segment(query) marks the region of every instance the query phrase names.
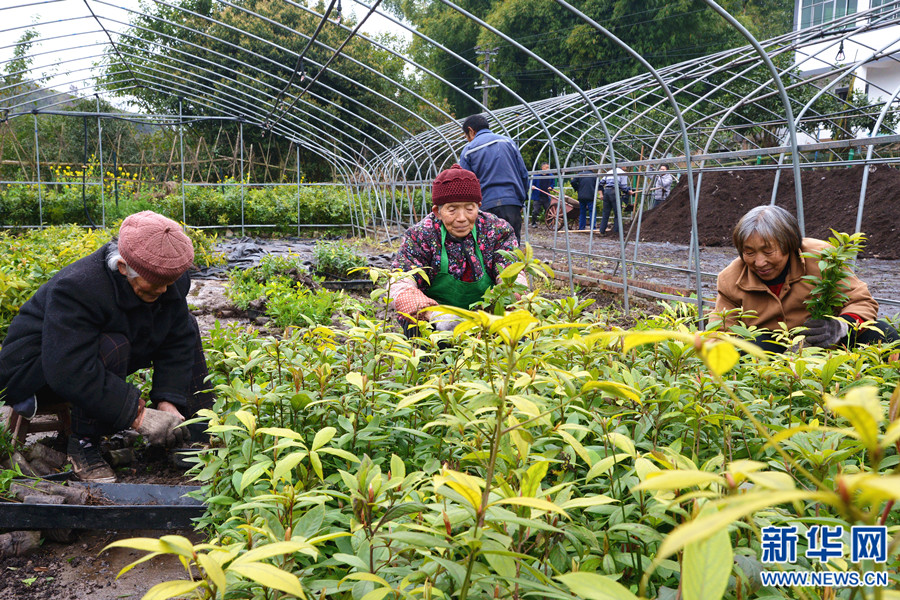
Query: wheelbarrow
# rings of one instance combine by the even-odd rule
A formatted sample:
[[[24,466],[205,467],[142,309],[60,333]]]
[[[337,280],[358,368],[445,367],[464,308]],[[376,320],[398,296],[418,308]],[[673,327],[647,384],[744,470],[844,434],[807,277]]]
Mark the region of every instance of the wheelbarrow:
[[[551,197],[550,206],[546,212],[545,221],[549,228],[557,227],[562,230],[567,222],[570,228],[577,227],[580,207],[577,200],[568,196],[564,196],[566,208],[566,216],[564,220],[560,214],[558,221],[557,220],[559,197]]]

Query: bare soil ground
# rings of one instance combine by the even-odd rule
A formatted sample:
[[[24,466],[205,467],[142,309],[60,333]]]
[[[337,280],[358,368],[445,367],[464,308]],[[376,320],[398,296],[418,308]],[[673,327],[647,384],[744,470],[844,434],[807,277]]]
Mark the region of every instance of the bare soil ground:
[[[181,534],[198,544],[204,536],[190,531],[88,531],[80,533],[77,542],[66,544],[45,541],[39,550],[28,555],[3,558],[0,562],[0,600],[114,600],[128,598],[136,600],[142,597],[151,586],[164,581],[187,578],[186,573],[177,558],[170,556],[158,557],[134,568],[117,580],[116,575],[125,566],[144,555],[143,552],[120,548],[100,553],[105,546],[113,541],[133,537],[157,537],[168,534]]]
[[[704,173],[698,204],[698,237],[702,246],[731,246],[731,231],[737,221],[751,208],[770,203],[775,176],[775,170],[736,170]],[[866,167],[859,165],[849,168],[805,170],[801,173],[806,233],[809,237],[826,239],[831,229],[846,232],[855,232],[861,184]],[[868,166],[868,179],[861,229],[869,239],[863,257],[900,260],[900,209],[897,202],[900,185],[900,170],[883,165]],[[686,177],[682,177],[665,203],[645,213],[641,229],[641,240],[687,244],[690,237],[690,208]],[[796,200],[792,170],[782,170],[775,203],[796,215]]]

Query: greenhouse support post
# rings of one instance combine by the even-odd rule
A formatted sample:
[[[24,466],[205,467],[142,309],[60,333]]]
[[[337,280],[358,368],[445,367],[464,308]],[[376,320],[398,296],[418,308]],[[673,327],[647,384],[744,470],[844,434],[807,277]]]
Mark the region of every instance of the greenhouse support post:
[[[372,206],[372,197],[371,190],[368,186],[366,187],[367,203],[370,210]],[[374,211],[373,209],[372,221],[374,232],[374,236],[377,241],[377,222],[374,216]]]
[[[33,111],[34,124],[35,146],[36,169],[39,206],[39,228],[43,230],[42,199],[42,192],[40,166],[39,142],[37,115],[37,110]]]
[[[423,182],[421,185],[422,202],[422,206],[423,216],[428,214],[429,210],[426,199],[426,186]]]
[[[533,210],[531,198],[531,189],[534,184],[534,176],[529,172],[528,179],[528,184],[525,192],[526,196],[523,213],[523,227],[524,229],[523,240],[529,240],[529,227],[531,210]]]
[[[592,204],[591,214],[587,217],[588,219],[586,226],[590,232],[589,235],[588,254],[593,256],[593,251],[594,231],[596,222],[598,198],[598,191],[601,196],[600,204],[602,208],[604,190],[600,187],[600,182],[603,176],[598,169],[594,178],[595,180],[593,195],[594,200]],[[587,262],[587,268],[592,269],[592,263],[590,255]],[[616,186],[618,185],[618,176],[614,172],[613,179]],[[615,222],[618,223],[619,217],[616,211],[613,216]],[[585,164],[588,164],[587,155],[585,155]],[[622,265],[624,270],[625,266],[623,261]]]
[[[240,157],[240,171],[241,211],[241,232],[242,238],[245,234],[245,216],[244,212],[245,208],[244,183],[244,156],[243,133],[243,118],[241,118],[239,122],[239,135]]]
[[[367,232],[364,230],[364,226],[362,222],[362,206],[359,207],[360,214],[357,214],[357,203],[354,199],[354,193],[356,198],[361,204],[361,191],[357,183],[353,182],[351,174],[344,172],[344,178],[345,182],[344,189],[347,196],[347,201],[350,208],[350,213],[351,229],[355,236],[366,236]]]
[[[779,185],[783,162],[785,157],[785,153],[781,152],[779,155],[778,161],[777,163],[778,167],[775,171],[775,175],[774,179],[773,188],[770,200],[770,205],[775,206],[776,204],[778,187]]]
[[[296,146],[297,166],[297,234],[299,238],[301,234],[300,214],[301,208],[301,182],[300,159],[300,147],[298,142]]]
[[[802,194],[802,187],[797,139],[796,125],[790,101],[778,71],[771,59],[753,35],[733,16],[726,11],[713,0],[704,0],[712,9],[718,13],[749,41],[772,75],[772,81],[775,85],[784,107],[786,121],[791,149],[797,217],[800,230],[802,236],[806,236],[804,210]],[[701,287],[698,282],[698,306],[702,316],[702,304]],[[689,182],[693,181],[689,171]],[[698,280],[699,282],[699,258],[698,261]],[[690,164],[688,160],[688,167],[690,172]],[[699,248],[697,252],[699,256]]]
[[[397,221],[396,220],[398,235],[399,236],[403,235],[402,218],[402,208],[398,208],[397,203],[397,194],[396,177],[393,176],[391,186],[392,208],[393,213],[396,217]],[[399,206],[402,207],[402,201]]]
[[[102,131],[102,124],[100,114],[99,95],[95,95],[97,105],[98,143],[98,156],[100,172],[101,219],[101,227],[106,229],[105,216],[105,172],[103,164]]]
[[[180,174],[181,182],[180,182],[182,201],[182,225],[185,230],[187,226],[186,219],[186,202],[185,189],[184,166],[183,124],[182,98],[179,98],[179,132],[180,154]]]

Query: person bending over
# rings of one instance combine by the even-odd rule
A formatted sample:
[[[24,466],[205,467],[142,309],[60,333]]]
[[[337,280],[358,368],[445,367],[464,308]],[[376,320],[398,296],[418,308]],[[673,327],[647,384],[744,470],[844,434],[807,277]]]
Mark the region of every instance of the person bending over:
[[[391,286],[391,299],[407,335],[411,337],[419,330],[405,315],[432,322],[437,330],[451,331],[459,322],[453,316],[430,311],[431,307],[441,304],[467,309],[482,299],[485,292],[497,282],[499,275],[512,261],[501,255],[500,250],[510,251],[519,247],[512,228],[505,220],[480,209],[482,198],[480,184],[475,174],[454,164],[451,168],[440,173],[433,182],[432,195],[433,211],[406,232],[393,262],[393,268],[408,271],[419,267],[426,271],[429,281],[418,275],[402,279]],[[528,283],[521,273],[518,282]]]
[[[205,381],[207,370],[196,321],[188,310],[186,298],[191,282],[187,271],[193,261],[193,245],[176,222],[148,210],[125,218],[116,239],[60,270],[24,304],[12,322],[0,353],[0,390],[5,390],[4,400],[26,419],[35,415],[39,406],[70,405],[72,430],[66,450],[76,476],[83,481],[114,483],[115,475],[100,453],[99,437],[130,428],[137,430],[152,445],[174,446],[190,436],[202,440],[203,425],[181,428],[177,426],[202,408],[212,407],[213,398]],[[151,365],[154,370],[150,398],[155,408],[146,408],[139,389],[125,380],[129,374]]]
[[[751,210],[739,220],[733,231],[733,242],[740,256],[719,273],[717,281],[718,296],[710,325],[722,325],[724,329],[739,323],[760,328],[754,342],[765,350],[782,352],[786,347],[776,341],[774,331],[783,323],[790,329],[802,326],[801,334],[805,336],[806,344],[826,348],[884,341],[890,342],[900,340],[897,331],[884,320],[877,321],[878,304],[869,292],[866,284],[854,276],[845,279],[847,300],[833,318],[811,319],[806,304],[814,285],[803,276],[821,276],[817,259],[805,257],[800,253],[816,253],[829,245],[825,241],[811,238],[802,238],[797,220],[792,214],[779,206],[760,206]],[[871,320],[876,321],[861,328],[860,325]]]

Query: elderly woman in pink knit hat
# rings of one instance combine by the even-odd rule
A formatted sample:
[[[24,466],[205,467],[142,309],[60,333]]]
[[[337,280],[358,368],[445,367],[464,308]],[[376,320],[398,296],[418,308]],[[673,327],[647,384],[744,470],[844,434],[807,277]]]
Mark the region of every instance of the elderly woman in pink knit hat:
[[[429,281],[418,275],[405,278],[391,286],[391,299],[408,336],[418,331],[404,315],[409,315],[421,320],[431,321],[437,330],[452,330],[457,323],[451,316],[428,310],[439,303],[467,309],[481,300],[485,292],[497,282],[499,273],[512,262],[500,254],[500,250],[513,251],[518,245],[512,226],[505,220],[480,210],[482,197],[480,184],[475,174],[454,164],[451,168],[440,173],[434,181],[432,189],[433,211],[406,232],[393,262],[393,268],[407,271],[421,267],[427,273]]]
[[[128,428],[138,430],[151,445],[175,446],[190,437],[202,438],[202,428],[177,426],[213,401],[204,381],[207,371],[196,322],[189,310],[185,299],[191,283],[187,272],[193,261],[193,245],[177,223],[149,210],[128,216],[121,225],[118,238],[59,271],[24,304],[12,322],[0,354],[0,397],[23,417],[31,418],[40,406],[67,404],[71,407],[71,433],[67,450],[75,475],[83,481],[114,482],[115,474],[100,454],[99,437]],[[139,389],[125,380],[128,375],[149,365],[154,368],[150,398],[154,408],[146,408]]]

